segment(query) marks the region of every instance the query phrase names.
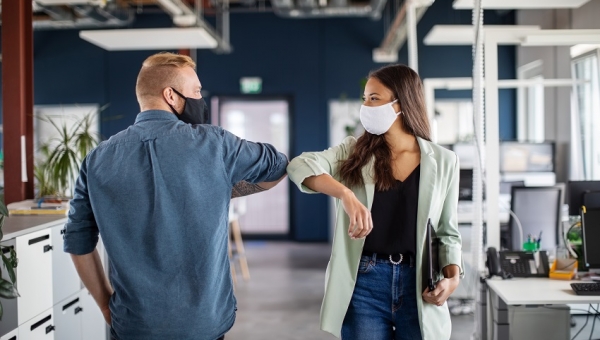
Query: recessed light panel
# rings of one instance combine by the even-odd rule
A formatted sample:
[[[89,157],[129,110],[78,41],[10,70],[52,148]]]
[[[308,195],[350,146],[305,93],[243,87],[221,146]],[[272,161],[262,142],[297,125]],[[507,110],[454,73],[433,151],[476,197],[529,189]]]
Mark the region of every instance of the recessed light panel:
[[[209,34],[204,28],[195,27],[193,28],[168,28],[146,29],[124,29],[102,30],[92,30],[80,31],[80,37],[85,40],[104,49],[111,51],[140,50],[156,50],[179,49],[191,48],[192,49],[212,49],[218,46],[216,39]]]

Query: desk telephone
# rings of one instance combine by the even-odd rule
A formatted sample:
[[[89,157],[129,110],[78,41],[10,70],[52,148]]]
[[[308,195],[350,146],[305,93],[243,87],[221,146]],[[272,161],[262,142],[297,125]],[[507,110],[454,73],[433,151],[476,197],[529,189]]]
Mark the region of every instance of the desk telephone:
[[[491,276],[496,275],[502,276],[503,278],[520,277],[549,277],[549,265],[546,251],[539,251],[539,256],[536,260],[536,255],[533,253],[521,251],[502,251],[498,252],[495,248],[491,247],[487,249],[487,265]]]

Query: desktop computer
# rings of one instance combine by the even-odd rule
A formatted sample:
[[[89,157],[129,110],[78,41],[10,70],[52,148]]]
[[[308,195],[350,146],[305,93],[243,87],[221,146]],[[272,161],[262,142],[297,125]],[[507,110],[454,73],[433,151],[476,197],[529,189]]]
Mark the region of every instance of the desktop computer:
[[[584,262],[586,269],[592,271],[600,269],[600,247],[597,246],[600,242],[600,208],[588,208],[586,207],[582,209],[581,217],[583,253],[583,259],[579,259]],[[570,285],[577,295],[600,295],[600,283],[593,283],[574,283]]]
[[[562,201],[562,192],[561,188],[556,186],[548,187],[520,187],[514,186],[512,189],[511,208],[518,220],[511,216],[509,221],[510,245],[512,250],[521,250],[523,246],[521,243],[520,230],[517,223],[519,221],[522,228],[523,237],[522,242],[527,242],[529,234],[536,239],[541,235],[540,250],[546,250],[553,251],[558,244],[559,225],[561,220],[560,216]]]
[[[591,193],[600,193],[600,181],[568,181],[569,215],[574,216],[580,216],[580,210],[584,203],[584,197]],[[588,208],[594,208],[592,205]],[[600,205],[596,207],[600,207]]]
[[[472,193],[473,183],[473,169],[460,169],[459,182],[459,201],[472,201],[473,197],[473,191]]]

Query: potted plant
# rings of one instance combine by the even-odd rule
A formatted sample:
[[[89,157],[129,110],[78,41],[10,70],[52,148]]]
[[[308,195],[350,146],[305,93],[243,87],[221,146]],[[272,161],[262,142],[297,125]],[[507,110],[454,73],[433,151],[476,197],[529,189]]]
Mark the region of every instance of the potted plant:
[[[100,138],[98,134],[93,131],[93,126],[95,115],[107,106],[103,106],[97,111],[93,111],[77,119],[74,125],[70,128],[64,121],[62,124],[49,117],[38,118],[49,123],[54,127],[56,135],[50,140],[38,149],[42,159],[38,159],[34,170],[37,187],[37,196],[40,198],[46,198],[51,197],[61,199],[67,199],[72,196],[72,192],[78,173],[80,165],[85,157],[99,142]]]
[[[16,288],[16,280],[15,269],[17,266],[18,261],[14,247],[10,247],[0,246],[0,251],[2,258],[3,265],[0,269],[0,275],[2,272],[2,267],[7,270],[9,280],[0,277],[0,297],[7,299],[13,299],[18,297],[19,295]],[[3,237],[3,228],[8,212],[7,208],[1,200],[0,203],[0,241]],[[2,318],[3,312],[2,305],[0,301],[0,319]],[[8,256],[4,253],[5,249],[9,249]]]

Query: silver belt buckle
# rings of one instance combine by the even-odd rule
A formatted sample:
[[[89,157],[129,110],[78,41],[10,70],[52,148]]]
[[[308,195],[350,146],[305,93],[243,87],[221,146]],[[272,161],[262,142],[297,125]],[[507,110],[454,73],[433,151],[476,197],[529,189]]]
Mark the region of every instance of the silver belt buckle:
[[[400,256],[400,258],[398,262],[394,261],[392,255],[389,255],[389,259],[391,263],[395,265],[399,265],[403,260],[403,254],[399,254]]]

